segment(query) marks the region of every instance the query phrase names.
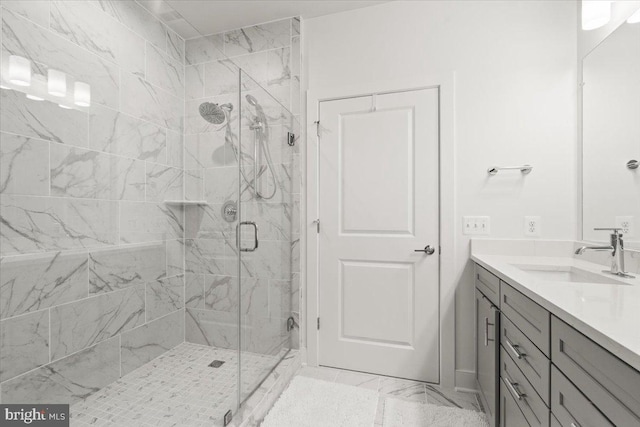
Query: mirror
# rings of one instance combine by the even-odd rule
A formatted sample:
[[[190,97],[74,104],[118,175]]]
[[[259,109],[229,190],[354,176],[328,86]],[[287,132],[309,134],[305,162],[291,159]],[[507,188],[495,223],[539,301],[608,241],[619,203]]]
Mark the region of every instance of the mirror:
[[[608,241],[608,231],[593,231],[595,227],[624,227],[625,242],[640,242],[640,166],[640,86],[640,23],[629,24],[625,22],[583,59],[582,174],[582,239],[592,241]]]

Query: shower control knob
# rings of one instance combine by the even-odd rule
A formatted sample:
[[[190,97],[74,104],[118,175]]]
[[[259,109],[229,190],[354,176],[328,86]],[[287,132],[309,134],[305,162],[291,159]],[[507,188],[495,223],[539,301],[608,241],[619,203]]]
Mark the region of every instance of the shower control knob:
[[[428,255],[431,255],[435,253],[435,248],[429,245],[428,245],[423,249],[414,250],[414,252],[423,252]]]

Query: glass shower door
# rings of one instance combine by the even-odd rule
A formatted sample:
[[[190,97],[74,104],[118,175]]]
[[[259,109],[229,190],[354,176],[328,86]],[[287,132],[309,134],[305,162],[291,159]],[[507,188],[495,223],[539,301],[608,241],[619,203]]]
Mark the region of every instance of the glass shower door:
[[[293,221],[294,204],[292,186],[292,173],[295,138],[292,134],[298,127],[294,117],[283,104],[289,105],[289,87],[269,86],[269,90],[279,98],[274,97],[244,72],[240,71],[240,87],[238,103],[240,107],[239,170],[240,214],[238,255],[240,344],[239,397],[241,403],[249,397],[289,351],[291,347],[290,331],[293,326],[291,315],[291,304]]]

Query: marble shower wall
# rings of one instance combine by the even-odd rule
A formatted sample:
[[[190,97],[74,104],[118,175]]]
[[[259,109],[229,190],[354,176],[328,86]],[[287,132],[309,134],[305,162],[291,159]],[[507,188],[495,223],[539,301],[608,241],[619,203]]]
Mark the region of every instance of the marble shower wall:
[[[183,199],[184,69],[185,42],[134,1],[1,1],[2,60],[12,53],[31,59],[35,74],[52,67],[91,84],[92,104],[90,108],[64,109],[49,101],[32,101],[16,90],[0,90],[0,385],[2,402],[74,403],[184,341],[184,208],[163,204],[164,199]]]
[[[207,200],[207,205],[187,207],[185,215],[185,263],[186,341],[229,348],[237,348],[260,353],[275,354],[284,346],[298,348],[297,332],[292,343],[286,328],[286,319],[299,311],[299,209],[300,193],[299,138],[294,147],[287,146],[286,135],[289,130],[299,136],[298,117],[300,110],[300,20],[294,18],[186,40],[185,95],[185,189],[187,199]],[[264,110],[269,126],[269,146],[276,171],[275,196],[268,200],[257,199],[249,183],[254,177],[254,131],[249,128],[257,110],[245,100],[248,93],[256,98]],[[238,291],[238,265],[234,223],[224,222],[221,213],[222,205],[229,200],[237,201],[239,196],[242,202],[241,220],[258,222],[260,245],[256,252],[243,252],[240,266],[242,285]],[[203,102],[233,105],[229,126],[221,129],[204,121],[197,111]],[[267,170],[262,177],[263,193],[271,194],[274,185]],[[241,309],[242,342],[238,344],[237,317],[238,304]],[[239,146],[242,152],[242,178],[238,173]],[[252,246],[250,236],[243,235],[243,246]],[[239,79],[239,67],[248,74]]]

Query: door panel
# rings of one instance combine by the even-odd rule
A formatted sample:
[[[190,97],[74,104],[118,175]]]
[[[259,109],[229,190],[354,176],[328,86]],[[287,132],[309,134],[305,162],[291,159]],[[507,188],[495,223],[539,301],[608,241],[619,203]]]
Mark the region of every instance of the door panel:
[[[413,339],[413,325],[411,321],[413,317],[413,264],[343,261],[340,283],[342,287],[341,339],[359,340],[363,342],[372,341],[389,344],[411,346]],[[377,298],[368,300],[368,304],[362,304],[362,296],[369,293],[376,294]],[[384,312],[389,314],[386,316],[379,316]]]
[[[380,234],[384,233],[412,235],[414,206],[413,191],[413,110],[407,107],[398,109],[390,109],[382,111],[346,114],[340,118],[340,134],[338,139],[340,160],[339,180],[340,216],[340,233]],[[372,189],[376,189],[376,197],[369,197]],[[380,209],[380,206],[393,206],[392,210]]]
[[[322,225],[319,242],[319,309],[321,320],[319,362],[323,365],[432,382],[439,382],[439,294],[438,89],[413,91],[322,102],[319,109],[322,132],[320,139],[320,216]],[[433,254],[413,251],[428,245],[434,248]]]

